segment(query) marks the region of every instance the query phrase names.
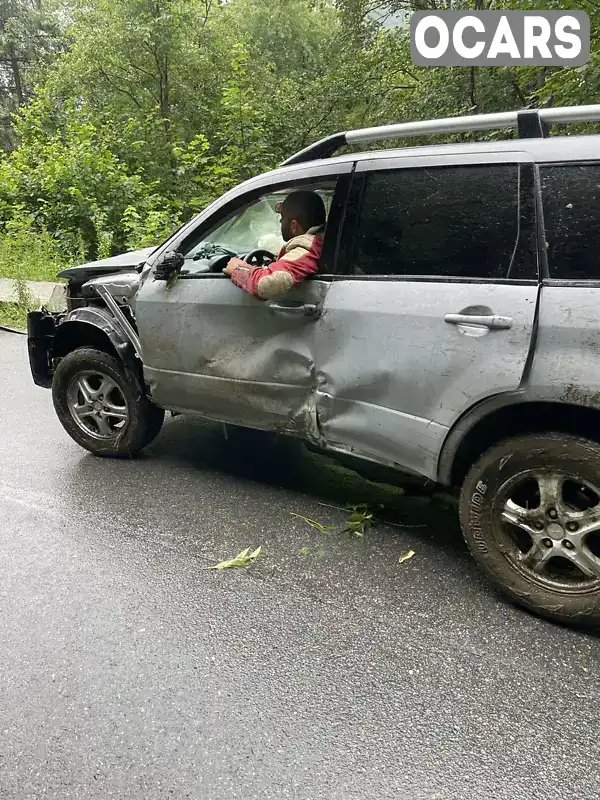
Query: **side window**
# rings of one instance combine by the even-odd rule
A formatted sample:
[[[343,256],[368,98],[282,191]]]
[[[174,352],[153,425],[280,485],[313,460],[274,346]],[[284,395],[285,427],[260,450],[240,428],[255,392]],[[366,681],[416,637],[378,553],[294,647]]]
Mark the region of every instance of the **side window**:
[[[600,279],[600,164],[571,164],[567,165],[548,165],[540,167],[545,229],[550,277],[560,279]]]
[[[335,182],[329,181],[325,183],[291,188],[269,192],[255,198],[248,203],[220,217],[218,211],[215,220],[200,236],[191,235],[187,243],[181,247],[186,261],[185,270],[187,274],[205,272],[208,264],[215,256],[222,255],[241,256],[257,249],[268,250],[275,256],[284,244],[281,228],[281,218],[276,209],[277,205],[292,191],[298,188],[313,190],[321,196],[328,215],[336,186]]]
[[[220,221],[199,241],[194,242],[192,246],[184,251],[186,266],[190,271],[203,270],[210,259],[219,254],[239,255],[259,248],[271,250],[276,253],[282,245],[280,218],[275,209],[278,198],[274,195],[264,195]]]
[[[519,238],[519,165],[413,168],[367,173],[359,216],[354,252],[350,259],[354,274],[377,275],[458,277],[467,278],[506,278],[514,262]]]

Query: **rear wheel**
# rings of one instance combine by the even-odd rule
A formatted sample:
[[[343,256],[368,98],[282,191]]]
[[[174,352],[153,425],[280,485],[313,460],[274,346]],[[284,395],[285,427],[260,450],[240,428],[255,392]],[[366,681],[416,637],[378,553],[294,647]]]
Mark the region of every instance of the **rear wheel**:
[[[473,466],[462,487],[460,505],[461,524],[465,538],[474,557],[494,584],[516,602],[535,612],[558,621],[600,625],[600,445],[588,440],[560,434],[547,433],[520,437],[508,440],[492,448]]]
[[[64,428],[77,443],[95,455],[119,457],[131,457],[149,444],[159,434],[164,418],[164,411],[153,405],[140,390],[135,380],[128,377],[120,361],[109,353],[89,348],[80,348],[70,353],[61,360],[54,374],[52,389],[54,405],[58,416]]]

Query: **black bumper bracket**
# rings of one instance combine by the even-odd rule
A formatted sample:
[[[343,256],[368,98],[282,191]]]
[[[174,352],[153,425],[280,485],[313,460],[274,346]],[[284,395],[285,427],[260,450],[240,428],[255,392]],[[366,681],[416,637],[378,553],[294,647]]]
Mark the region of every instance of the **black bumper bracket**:
[[[54,316],[44,310],[28,312],[27,317],[28,346],[30,367],[35,385],[50,389],[52,383],[53,368],[51,355],[56,325]]]

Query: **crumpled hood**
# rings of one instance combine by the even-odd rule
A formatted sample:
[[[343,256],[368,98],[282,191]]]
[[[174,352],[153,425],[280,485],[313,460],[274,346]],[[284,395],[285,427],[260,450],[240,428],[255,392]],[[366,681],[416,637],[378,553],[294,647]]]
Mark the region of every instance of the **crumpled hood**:
[[[81,283],[85,282],[96,276],[107,275],[123,271],[132,271],[145,262],[148,258],[157,248],[155,246],[128,252],[121,255],[88,263],[67,269],[61,272],[58,277],[64,278]]]

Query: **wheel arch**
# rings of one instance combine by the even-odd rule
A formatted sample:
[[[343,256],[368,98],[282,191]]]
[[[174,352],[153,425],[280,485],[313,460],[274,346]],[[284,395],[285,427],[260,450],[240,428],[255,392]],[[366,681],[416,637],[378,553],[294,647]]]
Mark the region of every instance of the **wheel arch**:
[[[507,438],[521,434],[551,431],[582,436],[600,443],[600,408],[554,401],[527,401],[517,396],[494,399],[483,407],[479,406],[466,413],[455,425],[447,436],[438,463],[438,479],[441,484],[455,487],[461,484],[474,461],[490,447]]]
[[[86,321],[74,319],[65,322],[57,328],[54,341],[53,354],[54,358],[62,358],[74,350],[83,347],[90,347],[118,356],[117,348],[106,332],[101,328]]]
[[[101,350],[115,356],[121,361],[128,372],[133,376],[145,393],[142,364],[137,357],[133,346],[126,336],[121,332],[110,313],[101,308],[85,307],[72,312],[56,327],[52,349],[53,358],[62,358],[72,351],[81,347],[90,347]]]

